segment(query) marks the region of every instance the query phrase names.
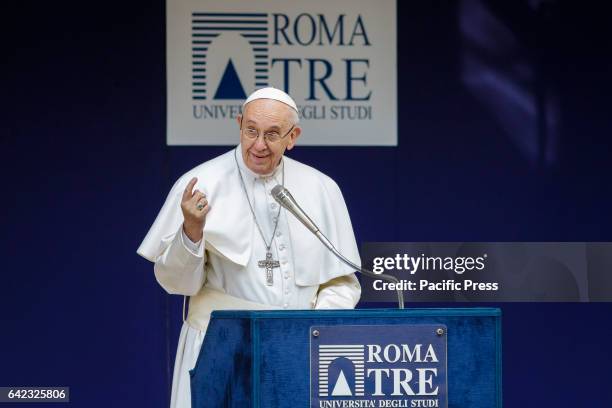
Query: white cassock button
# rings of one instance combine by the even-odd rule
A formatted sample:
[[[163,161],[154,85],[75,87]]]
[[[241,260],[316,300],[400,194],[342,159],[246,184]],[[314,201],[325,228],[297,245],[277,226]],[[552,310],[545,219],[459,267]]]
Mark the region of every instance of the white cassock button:
[[[277,208],[277,204],[276,203],[272,203],[271,205],[271,209],[275,210]]]
[[[284,278],[287,279],[289,278],[289,275],[286,273],[285,272]]]
[[[281,251],[285,249],[285,245],[283,244],[281,244],[280,243],[279,248]]]
[[[285,291],[286,296],[287,295],[289,294],[289,290],[287,288]]]
[[[283,306],[283,308],[286,308],[284,309],[288,308],[288,304],[286,302]]]
[[[287,260],[286,259],[282,259],[281,262],[281,264],[286,265],[287,264]]]
[[[276,234],[277,237],[279,237],[283,234],[279,231],[277,231]]]

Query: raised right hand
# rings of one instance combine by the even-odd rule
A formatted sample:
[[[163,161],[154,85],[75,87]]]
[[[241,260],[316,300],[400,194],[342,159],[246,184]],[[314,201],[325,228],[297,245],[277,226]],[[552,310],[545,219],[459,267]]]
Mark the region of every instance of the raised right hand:
[[[211,210],[205,194],[198,190],[199,189],[193,190],[197,180],[196,176],[190,180],[184,191],[181,202],[181,208],[184,219],[183,227],[186,234],[193,243],[197,242],[201,240],[203,235],[203,230],[205,223],[207,213]]]

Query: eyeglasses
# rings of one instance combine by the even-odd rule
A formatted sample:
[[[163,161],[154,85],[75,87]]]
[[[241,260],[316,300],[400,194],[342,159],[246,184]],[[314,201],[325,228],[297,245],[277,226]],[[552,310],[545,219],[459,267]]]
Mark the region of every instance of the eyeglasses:
[[[294,129],[295,125],[293,125],[288,132],[281,136],[279,132],[274,130],[263,133],[264,140],[268,143],[275,143],[286,137],[290,132]],[[256,140],[259,136],[259,131],[251,126],[244,128],[242,126],[242,119],[241,121],[241,127],[240,125],[241,133],[246,137],[251,140]]]

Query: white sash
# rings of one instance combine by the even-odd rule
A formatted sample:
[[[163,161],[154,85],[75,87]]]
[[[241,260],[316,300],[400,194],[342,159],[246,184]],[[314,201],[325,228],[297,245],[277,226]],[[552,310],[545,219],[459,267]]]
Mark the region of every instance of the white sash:
[[[195,296],[190,297],[189,305],[189,309],[186,322],[193,328],[205,332],[210,321],[211,312],[214,310],[274,310],[280,308],[276,306],[263,304],[253,302],[229,295],[225,293],[204,286]]]

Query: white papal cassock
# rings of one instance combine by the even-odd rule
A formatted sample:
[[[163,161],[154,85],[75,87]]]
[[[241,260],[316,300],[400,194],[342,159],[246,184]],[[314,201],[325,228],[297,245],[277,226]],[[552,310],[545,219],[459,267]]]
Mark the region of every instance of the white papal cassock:
[[[176,182],[158,216],[137,252],[144,257],[155,263],[154,270],[158,282],[168,293],[191,296],[188,317],[181,330],[174,370],[171,400],[171,408],[187,408],[191,407],[189,370],[194,367],[205,333],[210,310],[255,308],[264,309],[353,308],[359,300],[361,289],[353,270],[339,261],[294,217],[282,209],[272,244],[273,259],[280,261],[280,267],[273,269],[273,286],[266,285],[265,269],[258,267],[258,261],[265,259],[266,248],[254,221],[240,180],[239,167],[246,186],[247,194],[267,241],[272,235],[279,207],[271,195],[272,187],[283,182],[299,204],[341,252],[354,263],[361,264],[348,212],[339,188],[331,178],[308,166],[286,157],[272,174],[264,176],[252,172],[243,162],[240,146],[189,171]],[[204,229],[203,243],[192,243],[182,230],[183,217],[180,206],[183,191],[193,176],[199,179],[195,187],[206,194],[211,207]]]

